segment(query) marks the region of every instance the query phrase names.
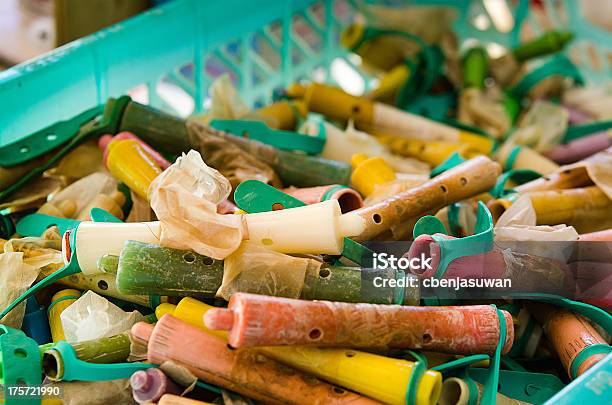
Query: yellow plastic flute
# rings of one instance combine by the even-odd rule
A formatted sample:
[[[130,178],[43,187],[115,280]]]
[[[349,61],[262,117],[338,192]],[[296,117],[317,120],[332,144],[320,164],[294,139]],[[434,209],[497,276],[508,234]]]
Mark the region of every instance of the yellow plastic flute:
[[[303,347],[266,347],[256,349],[269,357],[293,367],[317,376],[324,380],[340,385],[377,400],[394,405],[402,405],[406,403],[406,391],[416,363],[405,360],[390,358],[354,350],[309,348]],[[200,302],[192,298],[186,297],[181,300],[178,305],[160,304],[155,311],[158,318],[168,313],[188,323],[221,337],[226,337],[228,332],[208,330],[204,325],[204,314],[213,307]],[[417,384],[416,405],[436,405],[441,392],[442,380],[440,372],[427,370]]]
[[[368,94],[368,97],[377,101],[381,101],[392,102],[398,90],[409,78],[411,74],[409,67],[405,64],[401,64],[391,69],[381,77],[379,85]]]
[[[307,113],[306,105],[299,101],[280,101],[265,106],[255,111],[256,114],[265,118],[268,125],[272,128],[283,130],[294,130],[299,122],[306,117]]]
[[[407,139],[389,135],[380,135],[379,140],[384,144],[388,145],[392,151],[402,156],[413,157],[425,162],[434,167],[442,163],[454,153],[457,152],[464,158],[469,159],[483,153],[471,148],[470,145],[464,144],[462,145],[454,143],[438,141],[425,141],[414,139]]]
[[[392,181],[396,179],[395,172],[382,157],[369,157],[361,152],[352,156],[351,163],[353,170],[351,177],[351,183],[356,190],[366,197],[373,193],[376,185],[381,185]]]
[[[80,291],[72,289],[68,289],[57,292],[52,298],[48,310],[48,316],[53,343],[61,340],[65,340],[64,332],[60,317],[61,313],[79,298],[81,294]]]
[[[289,87],[287,91],[290,97],[302,98],[309,110],[322,114],[331,119],[342,121],[353,119],[357,127],[374,135],[391,135],[426,141],[439,141],[460,144],[468,144],[472,148],[484,154],[488,154],[493,151],[494,141],[488,138],[452,127],[415,114],[400,110],[394,107],[365,98],[351,95],[338,88],[317,83],[313,83],[307,86],[295,84]]]
[[[556,171],[559,167],[556,163],[528,147],[520,145],[516,145],[509,143],[505,143],[498,151],[496,155],[496,159],[502,166],[505,170],[516,169],[528,169],[533,170],[545,176]]]

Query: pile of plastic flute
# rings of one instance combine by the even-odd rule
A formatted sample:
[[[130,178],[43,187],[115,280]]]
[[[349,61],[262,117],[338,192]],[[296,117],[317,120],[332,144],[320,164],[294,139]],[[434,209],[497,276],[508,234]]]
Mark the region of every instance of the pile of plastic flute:
[[[202,116],[180,119],[122,96],[66,122],[61,141],[51,149],[33,151],[27,159],[10,155],[0,169],[3,251],[0,255],[0,335],[2,394],[7,404],[23,399],[29,386],[32,403],[285,404],[476,404],[610,402],[612,277],[612,140],[601,90],[585,86],[578,69],[560,52],[572,43],[570,33],[550,32],[492,59],[481,45],[459,51],[443,38],[427,41],[405,32],[355,25],[343,32],[342,44],[361,57],[362,67],[378,79],[370,90],[356,97],[336,86],[302,81],[279,91],[274,103],[250,109],[241,104],[227,76],[212,85],[225,99],[212,98],[214,109]]]

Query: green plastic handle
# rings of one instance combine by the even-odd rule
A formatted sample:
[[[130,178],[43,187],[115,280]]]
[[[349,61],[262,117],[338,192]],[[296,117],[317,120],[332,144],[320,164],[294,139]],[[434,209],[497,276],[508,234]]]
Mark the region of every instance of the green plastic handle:
[[[244,211],[250,213],[255,213],[272,211],[278,209],[285,209],[306,206],[304,202],[277,189],[269,185],[257,180],[248,180],[239,184],[234,193],[234,200],[237,206]],[[342,256],[343,256],[364,267],[371,267],[374,252],[349,238],[344,238]]]
[[[113,134],[117,132],[118,126],[124,110],[131,100],[128,96],[122,96],[112,103],[107,105],[102,119],[90,128],[76,134],[57,152],[48,160],[32,170],[18,181],[0,192],[0,202],[23,187],[32,180],[40,176],[48,169],[55,165],[65,156],[77,146],[89,138],[109,133]]]
[[[584,85],[585,81],[577,67],[564,55],[554,55],[549,61],[525,75],[517,85],[509,91],[516,97],[520,99],[524,98],[534,86],[548,77],[557,75],[572,78],[579,85]]]
[[[63,362],[64,370],[62,381],[105,381],[128,378],[135,372],[149,368],[155,368],[158,366],[153,364],[138,362],[129,363],[99,364],[86,362],[78,358],[72,346],[64,341],[59,341],[52,350],[57,351],[61,356]]]
[[[513,180],[519,184],[523,184],[529,181],[542,177],[540,173],[527,169],[511,169],[499,176],[495,186],[491,189],[489,193],[495,198],[501,198],[510,193],[515,191],[511,189],[506,189],[505,186],[508,180]]]
[[[236,120],[224,120],[214,119],[210,125],[215,129],[251,139],[267,144],[271,145],[279,149],[291,151],[300,151],[309,154],[318,154],[322,152],[326,140],[324,132],[315,136],[289,131],[271,129],[263,122],[258,121]]]
[[[98,116],[103,112],[103,106],[97,106],[72,118],[62,121],[57,122],[52,125],[0,148],[0,161],[3,167],[8,167],[23,163],[40,156],[54,149],[77,135],[81,127]]]
[[[38,344],[32,339],[28,337],[21,331],[0,324],[0,352],[1,356],[0,367],[0,383],[6,386],[10,385],[13,386],[22,384],[26,386],[40,385],[42,372],[41,359]],[[12,396],[9,391],[5,389],[4,398],[6,405],[21,405],[40,404],[42,400]]]
[[[57,226],[61,235],[63,235],[68,229],[76,229],[81,222],[81,221],[73,219],[57,217],[44,214],[34,213],[36,214],[31,214],[24,217],[17,223],[16,229],[19,234],[24,237],[31,236],[39,237],[45,230],[52,226]]]
[[[125,222],[103,209],[95,207],[90,210],[90,216],[93,222],[104,222],[121,223]]]
[[[612,120],[604,120],[606,121],[601,121],[589,123],[581,125],[570,126],[567,130],[565,134],[562,142],[567,143],[572,141],[594,133],[604,131],[612,128]]]
[[[499,383],[499,377],[501,361],[501,352],[505,343],[506,335],[507,331],[505,318],[502,311],[498,309],[495,305],[491,306],[495,308],[499,321],[499,341],[493,356],[491,358],[487,377],[484,383],[484,389],[482,393],[480,403],[483,405],[493,405],[496,403],[496,399]]]
[[[443,162],[432,170],[430,174],[430,179],[448,170],[453,168],[466,161],[458,152],[455,152],[450,156]]]
[[[440,261],[435,273],[434,277],[438,278],[442,278],[446,271],[448,264],[459,257],[468,256],[485,253],[489,251],[493,248],[493,221],[491,213],[483,202],[479,201],[478,206],[477,220],[475,228],[475,234],[467,237],[454,239],[446,239],[438,235],[432,235],[432,238],[436,241],[440,248]],[[420,235],[419,231],[425,229],[429,228],[434,221],[432,216],[426,216],[419,219],[415,225],[413,233],[414,239]],[[418,224],[425,221],[424,225]]]

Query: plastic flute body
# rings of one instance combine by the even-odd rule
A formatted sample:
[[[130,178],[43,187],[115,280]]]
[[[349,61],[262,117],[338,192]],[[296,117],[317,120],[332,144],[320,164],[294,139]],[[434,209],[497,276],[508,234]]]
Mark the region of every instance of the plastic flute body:
[[[583,318],[566,309],[558,308],[548,304],[540,303],[528,303],[527,307],[530,312],[542,326],[546,335],[551,342],[570,378],[574,379],[582,374],[606,356],[606,353],[594,353],[578,362],[578,356],[587,348],[594,345],[607,345],[605,339]]]
[[[165,394],[181,394],[184,390],[167,376],[162,370],[154,368],[137,371],[130,377],[130,383],[132,390],[134,400],[140,404],[156,402]]]
[[[501,171],[500,165],[486,157],[480,156],[469,160],[443,173],[420,185],[371,206],[360,209],[352,212],[364,218],[366,225],[364,231],[356,236],[356,240],[370,240],[393,227],[409,220],[440,209],[452,203],[457,202],[486,191],[493,187]]]
[[[116,280],[117,288],[121,294],[156,294],[164,296],[177,296],[214,297],[222,282],[224,263],[199,254],[135,241],[126,241],[120,256]],[[312,300],[329,300],[347,302],[363,302],[385,304],[393,304],[396,293],[395,288],[386,286],[368,288],[368,281],[378,276],[385,278],[394,278],[395,274],[392,270],[362,269],[357,267],[330,266],[318,268],[307,268],[300,298]],[[406,286],[404,290],[404,302],[413,305],[417,304],[419,299],[419,289]]]
[[[594,241],[611,242],[612,240],[612,229],[608,229],[606,230],[584,234],[580,234],[579,241]]]
[[[228,349],[225,340],[186,323],[170,315],[164,315],[155,326],[143,323],[138,323],[132,327],[131,333],[139,339],[148,342],[148,358],[151,363],[158,364],[171,360],[184,366],[200,379],[265,403],[274,404],[377,404],[378,402],[349,392],[311,378],[304,374],[278,366],[277,362],[267,359],[255,352]]]
[[[306,188],[297,188],[293,187],[285,189],[284,192],[308,204],[313,204],[332,199],[338,200],[342,213],[345,213],[363,207],[364,204],[361,195],[351,188],[340,185],[330,185],[326,186],[322,186]]]
[[[207,133],[221,137],[245,150],[263,162],[269,164],[279,176],[285,186],[308,187],[329,184],[348,184],[351,170],[348,164],[320,158],[283,151],[266,144],[202,126],[205,131],[201,131],[203,136]],[[133,132],[150,145],[164,151],[177,155],[198,146],[189,135],[187,130],[186,121],[175,117],[150,107],[132,101],[125,109],[120,125],[120,130]],[[193,122],[188,125],[198,125]]]
[[[306,301],[241,293],[232,295],[227,309],[213,309],[204,316],[207,328],[230,331],[228,341],[233,347],[291,345],[340,346],[362,348],[383,347],[420,349],[458,354],[493,353],[499,341],[499,319],[494,309],[490,306],[436,307],[415,307],[366,304],[352,304],[323,301]],[[508,352],[512,344],[513,326],[511,315],[504,311],[507,333],[503,353]]]
[[[334,120],[347,121],[352,118],[358,127],[373,134],[384,134],[431,141],[442,141],[456,143],[468,143],[475,149],[485,154],[491,153],[494,144],[490,139],[437,122],[424,117],[403,111],[388,105],[372,101],[366,98],[353,96],[338,88],[316,83],[312,83],[305,88],[297,84],[288,89],[289,96],[302,97],[309,110],[322,114]]]
[[[578,139],[563,145],[557,145],[548,150],[544,154],[545,156],[559,164],[568,164],[573,163],[609,148],[612,144],[612,132],[604,132]]]
[[[478,392],[471,393],[468,383],[462,379],[455,377],[451,377],[444,380],[442,391],[442,394],[438,403],[440,405],[467,405],[473,402],[475,404],[480,403],[481,396],[484,388],[480,383],[474,382]],[[498,392],[496,396],[496,405],[529,405],[525,402],[510,398]],[[478,398],[472,398],[473,395]]]
[[[525,146],[517,146],[508,142],[500,148],[496,154],[496,158],[506,170],[513,169],[531,169],[545,176],[558,170],[559,167],[556,163],[532,149]]]
[[[169,394],[164,394],[157,403],[157,405],[213,405],[209,403],[175,395]]]
[[[414,362],[390,358],[354,350],[334,349],[324,349],[309,347],[283,347],[278,346],[253,349],[285,364],[370,397],[391,404],[404,405],[408,381],[414,369]],[[204,324],[204,314],[216,308],[189,298],[185,298],[176,306],[165,304],[160,306],[156,313],[161,318],[165,313],[169,313],[183,321],[226,339],[228,333],[224,331],[209,331]],[[441,384],[441,376],[438,372],[429,370],[425,373],[416,386],[416,405],[434,405],[439,396]]]

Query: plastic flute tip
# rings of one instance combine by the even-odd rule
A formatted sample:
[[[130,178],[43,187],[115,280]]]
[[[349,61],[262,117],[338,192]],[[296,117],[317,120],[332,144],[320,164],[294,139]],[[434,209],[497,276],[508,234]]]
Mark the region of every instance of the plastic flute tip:
[[[494,353],[500,337],[499,319],[494,308],[486,305],[435,307],[419,307],[367,304],[353,304],[323,301],[308,301],[241,293],[236,293],[231,298],[227,309],[218,308],[208,311],[205,316],[205,324],[208,329],[229,331],[228,342],[234,347],[294,345],[337,346],[362,348],[383,347],[403,349],[419,349],[460,354]],[[507,330],[503,353],[507,353],[511,347],[514,333],[512,316],[503,310]]]

